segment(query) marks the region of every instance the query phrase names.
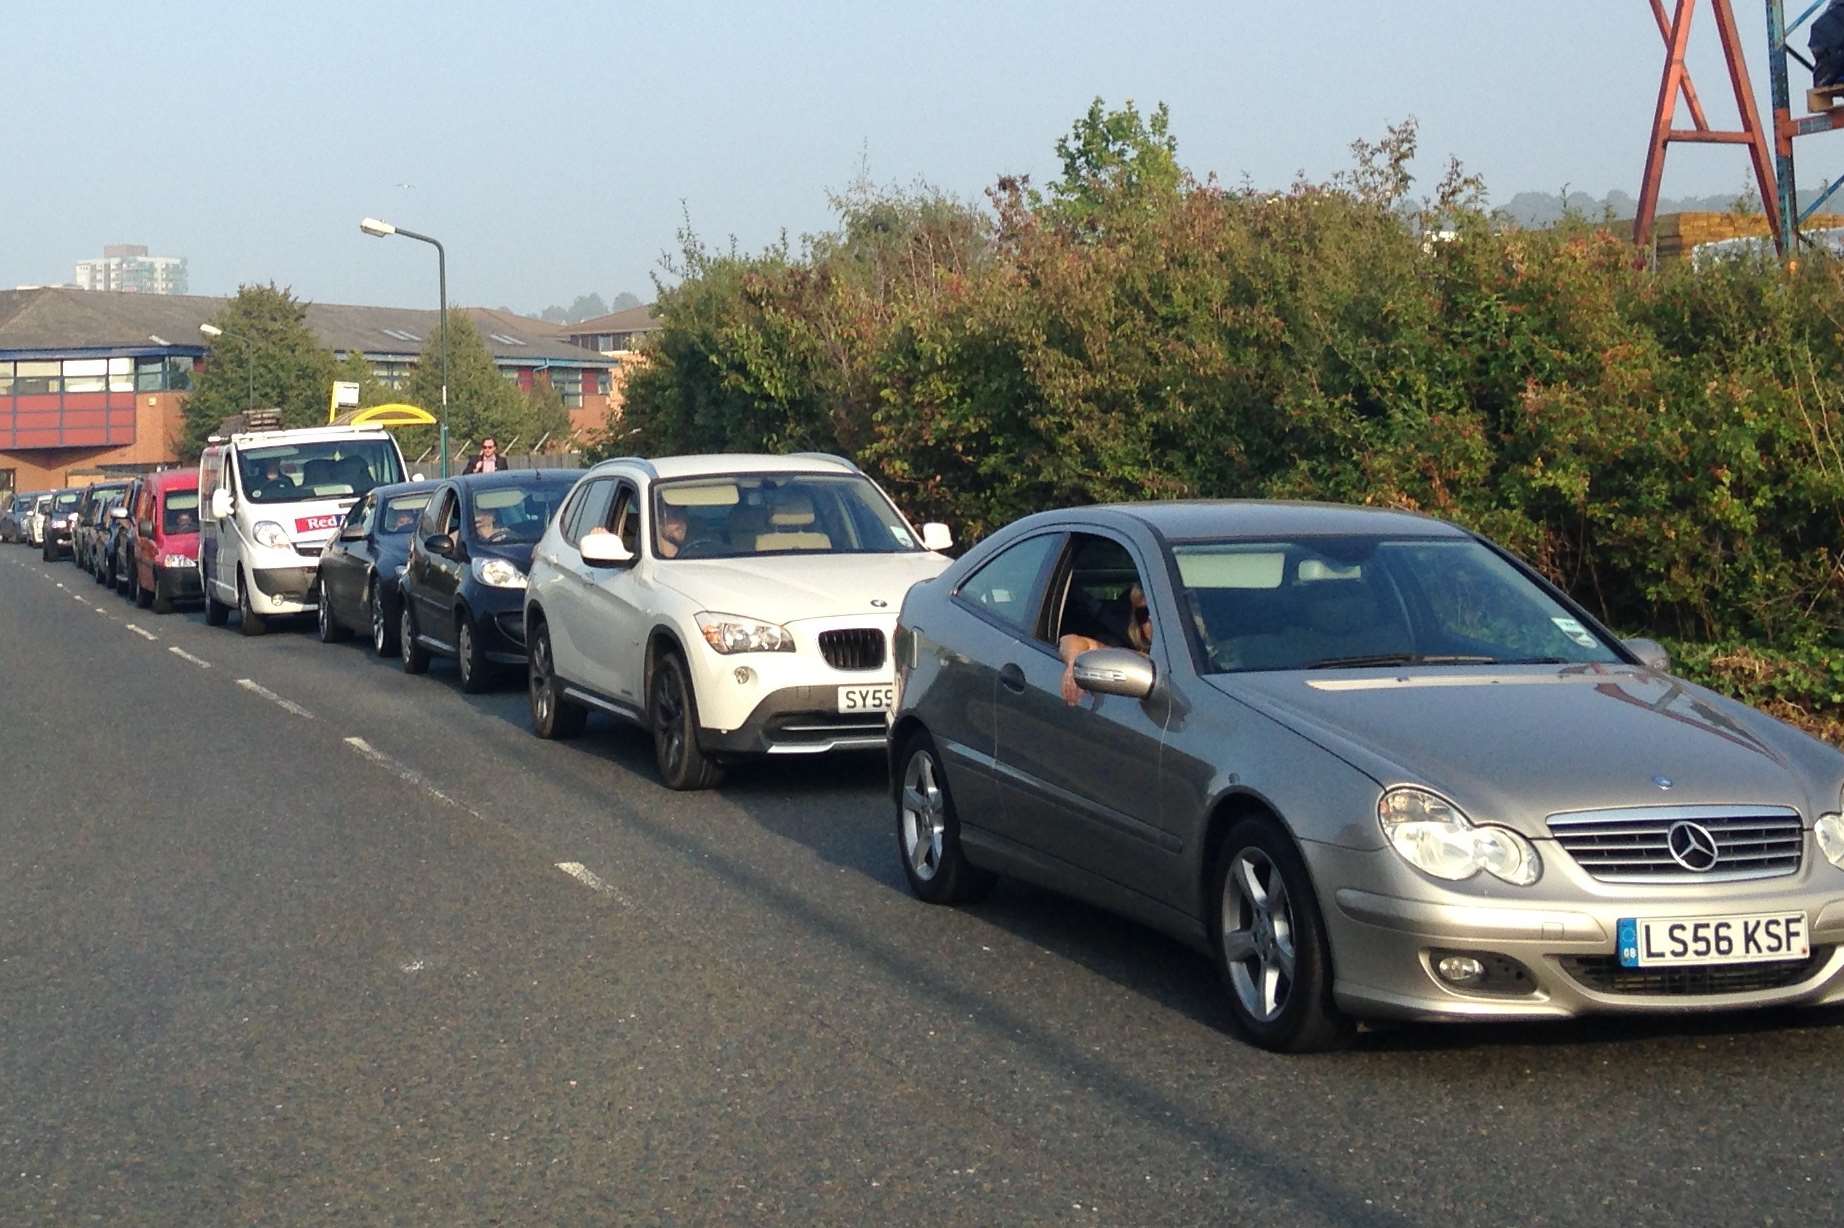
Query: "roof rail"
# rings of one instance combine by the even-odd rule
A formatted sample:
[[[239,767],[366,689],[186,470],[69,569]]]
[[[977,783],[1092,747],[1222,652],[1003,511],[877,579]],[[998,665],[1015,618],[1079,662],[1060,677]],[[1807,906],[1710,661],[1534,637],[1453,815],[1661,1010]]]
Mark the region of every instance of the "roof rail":
[[[609,457],[597,462],[595,467],[609,463],[624,463],[636,465],[644,471],[649,478],[658,478],[658,472],[652,461],[647,458],[639,456],[626,456],[622,457]]]
[[[861,469],[850,459],[839,455],[823,452],[812,451],[790,454],[796,458],[834,461],[841,464],[853,472],[862,473]]]

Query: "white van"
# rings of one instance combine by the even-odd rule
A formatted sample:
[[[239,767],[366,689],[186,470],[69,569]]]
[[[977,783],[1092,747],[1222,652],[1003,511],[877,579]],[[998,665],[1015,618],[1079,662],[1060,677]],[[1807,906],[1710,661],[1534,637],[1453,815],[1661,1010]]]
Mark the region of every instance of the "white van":
[[[381,428],[328,427],[238,433],[212,442],[201,455],[199,474],[201,529],[198,567],[210,625],[225,625],[232,607],[239,609],[242,634],[262,635],[270,617],[311,612],[319,557],[355,501],[374,487],[405,480],[405,465],[395,439]]]

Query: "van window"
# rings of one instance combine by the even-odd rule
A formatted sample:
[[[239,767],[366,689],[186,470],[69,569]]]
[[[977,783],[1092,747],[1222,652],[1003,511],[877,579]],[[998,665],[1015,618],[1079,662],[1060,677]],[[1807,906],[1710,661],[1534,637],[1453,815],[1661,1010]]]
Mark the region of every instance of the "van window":
[[[338,439],[256,446],[238,449],[238,479],[246,497],[256,503],[276,503],[323,499],[367,493],[375,486],[403,480],[396,450],[389,439]]]

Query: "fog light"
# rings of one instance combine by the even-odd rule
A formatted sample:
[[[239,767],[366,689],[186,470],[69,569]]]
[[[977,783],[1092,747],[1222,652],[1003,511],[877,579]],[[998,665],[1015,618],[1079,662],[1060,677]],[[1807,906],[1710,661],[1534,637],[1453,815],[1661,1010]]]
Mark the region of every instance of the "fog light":
[[[1486,971],[1482,962],[1473,956],[1449,955],[1439,959],[1436,965],[1436,970],[1441,979],[1455,985],[1468,986],[1476,985],[1483,981]]]
[[[753,671],[750,667],[744,666],[739,666],[734,671],[734,675],[736,682],[740,685],[746,685],[752,681],[754,677]]]

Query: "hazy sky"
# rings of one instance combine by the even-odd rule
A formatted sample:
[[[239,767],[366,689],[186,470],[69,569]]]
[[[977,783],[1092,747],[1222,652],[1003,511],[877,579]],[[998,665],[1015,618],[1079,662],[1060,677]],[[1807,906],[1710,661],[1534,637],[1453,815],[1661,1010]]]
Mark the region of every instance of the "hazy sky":
[[[194,293],[230,293],[240,282],[273,280],[317,301],[411,305],[435,299],[433,251],[423,244],[364,237],[355,223],[368,213],[439,236],[449,247],[451,300],[533,311],[589,291],[651,293],[651,276],[685,216],[706,239],[752,247],[828,225],[827,190],[849,184],[864,158],[879,182],[925,181],[974,199],[1001,173],[1054,174],[1053,144],[1094,97],[1170,105],[1181,160],[1193,170],[1275,186],[1342,168],[1349,143],[1411,114],[1422,122],[1424,183],[1451,153],[1485,177],[1495,201],[1527,189],[1636,190],[1663,49],[1645,0],[1429,0],[1098,4],[1085,2],[627,3],[225,3],[221,1],[8,3],[5,127],[14,149],[0,194],[0,285],[71,279],[73,263],[121,241],[188,258]],[[1667,170],[1666,194],[1737,192],[1748,174],[1741,149],[1677,147]],[[1693,35],[1693,70],[1714,122],[1726,126],[1735,114],[1706,8]],[[1743,0],[1737,12],[1759,93],[1767,81],[1761,5]],[[1844,167],[1842,138],[1804,141],[1802,186]]]

